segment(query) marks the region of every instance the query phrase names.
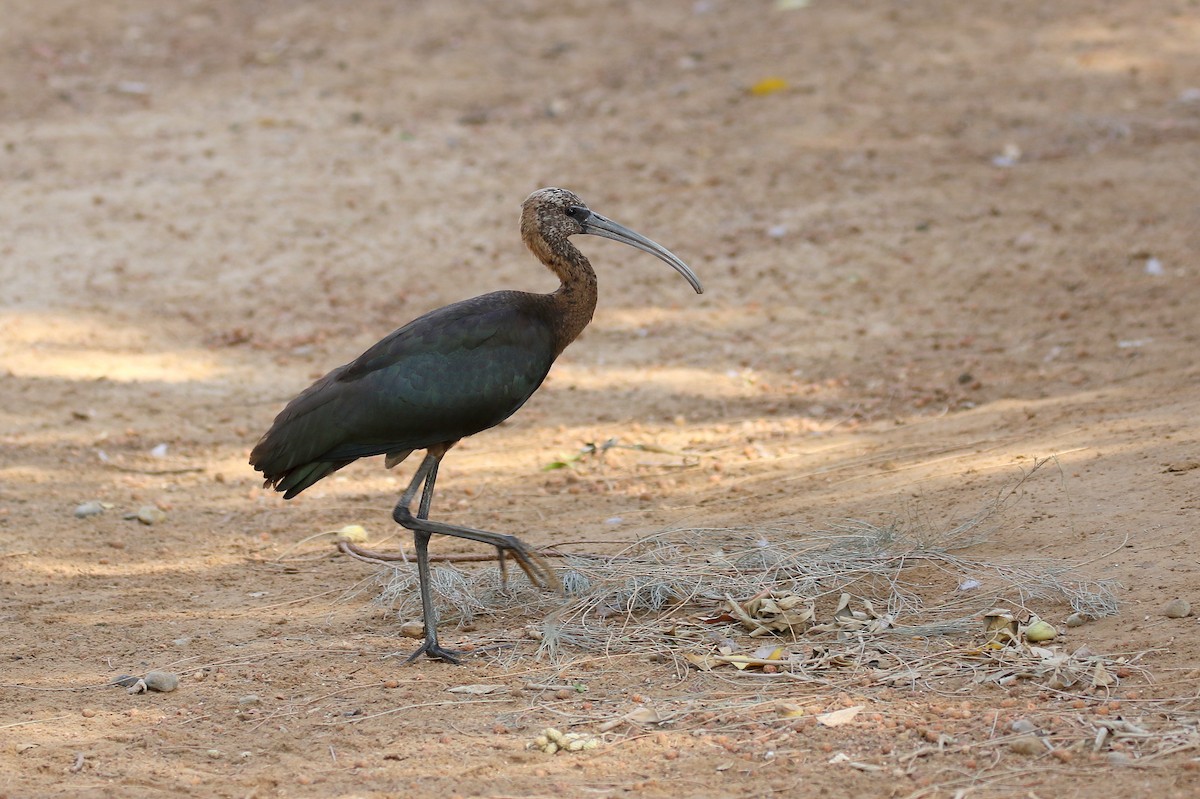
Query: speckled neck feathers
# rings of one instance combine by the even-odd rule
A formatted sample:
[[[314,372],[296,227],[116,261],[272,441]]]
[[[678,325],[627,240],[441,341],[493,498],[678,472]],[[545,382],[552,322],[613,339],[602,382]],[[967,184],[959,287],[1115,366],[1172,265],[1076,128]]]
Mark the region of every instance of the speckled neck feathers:
[[[596,275],[586,257],[567,238],[573,231],[558,217],[531,203],[522,211],[521,232],[524,243],[539,260],[558,276],[561,282],[560,288],[547,297],[555,312],[556,357],[573,341],[591,321],[597,303],[598,291]]]

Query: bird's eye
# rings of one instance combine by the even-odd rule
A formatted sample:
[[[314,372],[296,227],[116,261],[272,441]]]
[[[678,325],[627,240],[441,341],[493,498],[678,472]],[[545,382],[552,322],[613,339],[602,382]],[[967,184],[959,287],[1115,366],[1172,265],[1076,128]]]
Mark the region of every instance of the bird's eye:
[[[565,213],[571,218],[579,220],[585,218],[588,210],[580,206],[569,206]]]

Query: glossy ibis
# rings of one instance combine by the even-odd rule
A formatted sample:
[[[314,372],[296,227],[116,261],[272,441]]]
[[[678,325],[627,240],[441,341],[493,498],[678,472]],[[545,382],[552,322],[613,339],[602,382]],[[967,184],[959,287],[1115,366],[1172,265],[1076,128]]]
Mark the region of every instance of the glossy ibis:
[[[290,498],[357,459],[382,454],[389,469],[420,449],[427,454],[393,510],[393,520],[414,533],[425,631],[425,643],[408,658],[410,662],[421,654],[456,663],[458,653],[439,646],[430,585],[428,542],[433,533],[454,536],[496,546],[503,569],[506,554],[514,559],[536,586],[557,586],[557,580],[546,563],[516,537],[428,520],[439,465],[446,452],[461,439],[499,424],[523,405],[543,381],[554,361],[591,321],[597,300],[597,278],[587,259],[570,241],[571,235],[591,234],[622,242],[659,257],[679,272],[701,294],[701,283],[686,264],[662,246],[590,210],[574,193],[549,187],[532,193],[523,203],[520,223],[523,242],[562,282],[550,295],[502,290],[433,310],[393,332],[353,361],[326,374],[289,403],[250,453],[250,464],[266,478],[264,483]],[[423,491],[415,518],[409,508],[419,489]]]

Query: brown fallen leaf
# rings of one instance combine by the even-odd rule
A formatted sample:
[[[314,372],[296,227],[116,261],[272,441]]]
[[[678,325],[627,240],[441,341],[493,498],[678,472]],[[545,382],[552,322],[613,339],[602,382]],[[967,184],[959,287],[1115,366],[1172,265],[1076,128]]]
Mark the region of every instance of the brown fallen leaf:
[[[811,600],[794,594],[779,596],[770,593],[766,593],[741,603],[726,594],[727,608],[750,632],[750,637],[758,637],[771,634],[788,633],[796,634],[806,628],[813,620],[815,613]]]

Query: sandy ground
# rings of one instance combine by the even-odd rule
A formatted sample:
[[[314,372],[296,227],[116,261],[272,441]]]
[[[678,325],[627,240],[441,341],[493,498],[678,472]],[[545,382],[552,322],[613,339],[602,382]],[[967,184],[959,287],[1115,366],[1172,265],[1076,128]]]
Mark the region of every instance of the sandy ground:
[[[1160,615],[1169,598],[1200,599],[1197,571],[1200,185],[1200,10],[1194,2],[843,2],[673,2],[351,3],[10,0],[0,11],[0,653],[0,794],[7,796],[336,796],[1197,795],[1197,621]],[[289,396],[403,322],[441,304],[499,288],[550,290],[555,282],[524,252],[515,229],[519,200],[541,185],[561,185],[679,253],[706,282],[701,298],[656,260],[598,239],[581,242],[601,276],[600,310],[533,400],[507,424],[465,442],[446,459],[435,513],[451,521],[599,551],[676,527],[828,530],[846,519],[906,518],[938,532],[977,512],[1047,457],[973,558],[1081,565],[1087,577],[1117,581],[1118,614],[1066,630],[1064,604],[1032,606],[1065,632],[1055,645],[1133,659],[1105,692],[1051,691],[1034,680],[976,686],[925,676],[908,686],[801,682],[755,671],[695,671],[635,654],[570,651],[551,664],[521,632],[545,614],[514,600],[444,638],[482,650],[462,667],[384,657],[411,649],[396,615],[373,602],[375,569],[307,536],[360,523],[382,550],[399,546],[389,508],[410,472],[359,462],[289,503],[263,490],[246,464],[248,450]],[[642,706],[666,719],[612,726],[592,753],[551,756],[525,747],[547,725],[588,734]],[[176,692],[132,696],[107,681],[161,667],[183,677]],[[663,451],[616,450],[561,471],[542,467],[611,437]],[[1002,741],[1018,718],[1037,724],[1046,748],[1020,753]],[[867,708],[853,723],[827,729],[812,715],[856,703]],[[1147,733],[1092,746],[1104,722]],[[166,515],[150,527],[124,517],[146,505]],[[933,604],[955,585],[931,576],[923,596]],[[500,685],[493,695],[446,693],[469,684]],[[978,635],[929,644],[963,653]],[[439,553],[478,552],[460,541],[437,541]],[[86,519],[72,511],[89,500],[110,506]]]

